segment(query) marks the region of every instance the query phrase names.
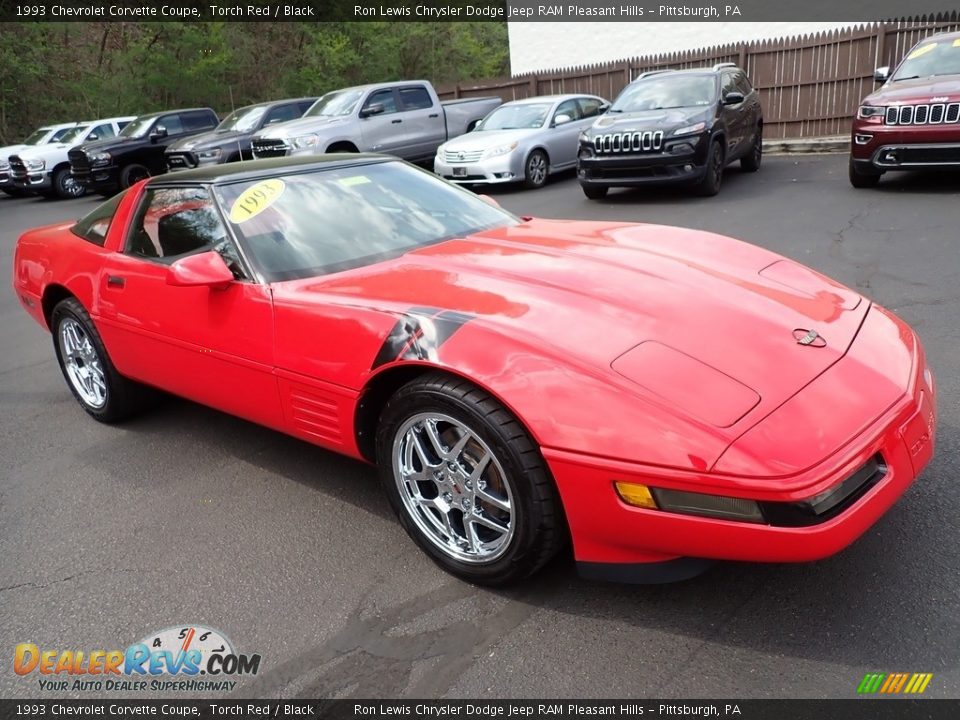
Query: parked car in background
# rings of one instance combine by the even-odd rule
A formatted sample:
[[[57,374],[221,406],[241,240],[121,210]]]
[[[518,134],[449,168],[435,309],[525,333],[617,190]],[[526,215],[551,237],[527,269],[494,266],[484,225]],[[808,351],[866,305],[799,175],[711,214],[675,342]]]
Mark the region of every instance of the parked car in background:
[[[120,189],[125,189],[140,180],[166,172],[165,150],[171,143],[215,128],[220,123],[216,113],[210,108],[193,108],[159,112],[140,116],[126,126],[116,137],[86,143],[72,149],[68,153],[71,171],[76,181],[86,188],[108,196]]]
[[[693,184],[701,195],[714,195],[720,190],[724,167],[739,159],[744,170],[757,171],[761,164],[763,117],[759,97],[743,70],[730,63],[722,63],[709,68],[655,71],[642,74],[622,91],[607,113],[581,136],[578,163],[578,177],[584,193],[590,199],[604,198],[609,188],[668,183]]]
[[[71,148],[79,144],[116,137],[137,116],[124,116],[83,122],[58,135],[58,139],[45,144],[26,148],[10,156],[10,174],[15,187],[29,193],[35,193],[51,197],[74,198],[83,196],[87,189],[78,183],[71,174],[68,153]]]
[[[369,151],[394,155],[415,162],[430,161],[442,143],[471,129],[503,101],[496,97],[440,101],[431,83],[427,81],[401,81],[360,86],[333,91],[320,98],[300,119],[278,125],[259,133],[252,141],[253,153],[256,158],[319,154],[333,152],[352,152]]]
[[[434,172],[452,182],[470,184],[485,184],[522,182],[529,188],[542,187],[550,173],[574,167],[577,161],[578,139],[581,132],[609,107],[609,102],[597,96],[565,94],[530,98],[506,103],[495,109],[471,132],[441,145],[434,161]]]
[[[878,90],[864,98],[853,121],[849,167],[849,180],[855,188],[873,187],[878,183],[882,174],[889,171],[948,169],[960,168],[960,32],[930,36],[916,44],[891,76],[889,67],[878,68],[874,78],[883,84]]]
[[[210,165],[252,159],[251,139],[258,131],[275,124],[300,118],[316,101],[316,96],[267,102],[239,108],[228,116],[212,131],[176,141],[168,146],[165,153],[168,172]]]
[[[76,122],[49,125],[40,127],[32,133],[21,143],[0,148],[0,190],[9,195],[19,195],[24,192],[16,188],[10,175],[10,166],[9,157],[26,149],[32,147],[40,146],[51,142],[55,142],[77,124]]]

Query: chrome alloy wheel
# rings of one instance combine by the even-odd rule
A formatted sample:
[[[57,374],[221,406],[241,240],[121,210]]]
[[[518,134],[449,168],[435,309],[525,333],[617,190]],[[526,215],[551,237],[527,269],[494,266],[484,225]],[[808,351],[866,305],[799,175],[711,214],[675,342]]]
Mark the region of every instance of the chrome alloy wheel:
[[[58,340],[66,373],[73,388],[86,405],[94,409],[100,409],[105,405],[107,398],[107,388],[101,359],[82,325],[74,319],[68,317],[63,319],[59,326]]]
[[[513,491],[502,465],[484,441],[463,423],[445,414],[430,412],[413,415],[401,425],[395,437],[392,450],[393,475],[403,504],[410,517],[429,540],[449,557],[467,563],[485,563],[493,561],[505,553],[515,532]]]
[[[545,157],[542,153],[535,153],[528,161],[528,169],[529,179],[532,184],[539,186],[545,182],[547,174],[547,161]]]

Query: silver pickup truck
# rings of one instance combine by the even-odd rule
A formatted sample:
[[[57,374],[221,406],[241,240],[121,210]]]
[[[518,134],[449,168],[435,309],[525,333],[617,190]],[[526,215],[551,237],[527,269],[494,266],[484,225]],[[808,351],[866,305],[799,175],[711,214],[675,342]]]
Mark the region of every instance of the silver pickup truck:
[[[251,142],[254,158],[261,158],[341,152],[375,152],[395,155],[414,162],[431,160],[442,143],[467,132],[503,101],[498,97],[474,98],[441,102],[430,82],[421,80],[375,84],[341,89],[325,94],[299,119],[275,125],[254,137]]]

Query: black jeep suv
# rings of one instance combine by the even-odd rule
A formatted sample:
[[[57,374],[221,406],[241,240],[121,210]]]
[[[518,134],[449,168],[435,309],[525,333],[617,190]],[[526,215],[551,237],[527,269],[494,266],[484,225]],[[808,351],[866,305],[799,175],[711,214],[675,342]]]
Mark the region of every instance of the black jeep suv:
[[[207,107],[159,112],[141,116],[127,125],[116,137],[84,144],[71,149],[68,154],[72,176],[83,186],[90,190],[109,196],[118,189],[125,189],[141,179],[166,172],[165,148],[172,142],[213,129],[220,122],[215,112]]]
[[[759,170],[762,154],[762,110],[758,95],[743,70],[732,63],[722,63],[711,68],[654,71],[642,74],[622,91],[608,111],[580,135],[577,172],[581,187],[588,198],[601,199],[610,188],[666,183],[689,183],[702,195],[715,195],[719,190],[725,166],[739,159],[745,171]]]

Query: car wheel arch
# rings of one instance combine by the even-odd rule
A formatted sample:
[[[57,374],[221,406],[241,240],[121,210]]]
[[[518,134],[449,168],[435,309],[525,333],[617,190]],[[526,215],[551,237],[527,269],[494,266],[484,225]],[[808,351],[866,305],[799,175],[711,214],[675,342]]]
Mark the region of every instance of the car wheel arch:
[[[326,153],[341,152],[359,153],[359,150],[354,143],[347,141],[335,141],[327,145]]]
[[[381,413],[388,400],[404,385],[426,374],[441,374],[470,383],[492,397],[506,409],[528,433],[538,447],[541,445],[537,433],[529,427],[515,407],[493,389],[475,379],[446,366],[407,360],[396,362],[382,368],[369,378],[360,392],[354,415],[354,434],[357,447],[362,457],[371,463],[375,463],[376,452],[375,448],[377,428]]]
[[[82,303],[76,295],[63,285],[52,283],[44,288],[41,300],[41,305],[45,322],[48,329],[52,331],[51,325],[53,310],[59,303],[68,298],[73,298]]]

